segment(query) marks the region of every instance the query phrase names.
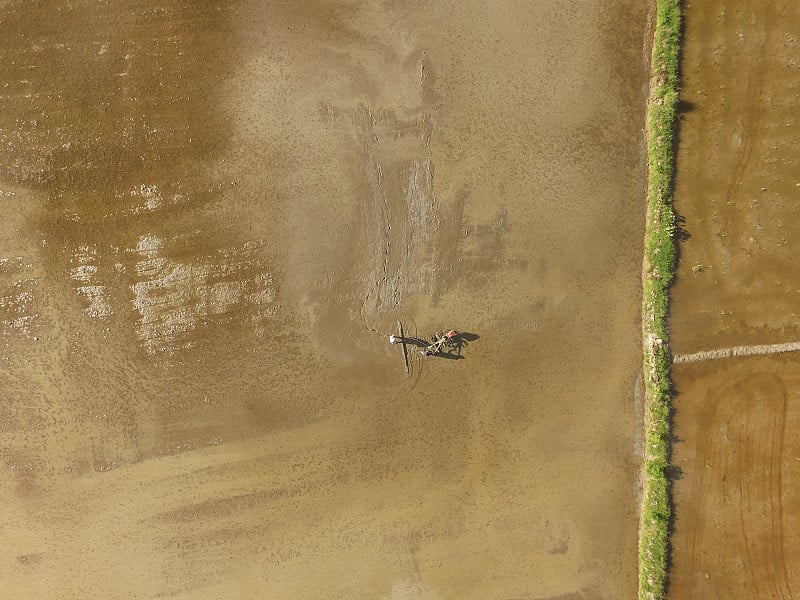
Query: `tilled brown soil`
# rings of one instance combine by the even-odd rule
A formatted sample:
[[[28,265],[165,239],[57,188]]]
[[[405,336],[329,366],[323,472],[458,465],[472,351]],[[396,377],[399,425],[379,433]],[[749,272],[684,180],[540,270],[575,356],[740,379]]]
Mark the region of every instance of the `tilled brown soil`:
[[[800,444],[795,434],[800,426],[800,380],[800,357],[785,356],[732,359],[682,366],[676,370],[681,390],[675,405],[678,417],[675,463],[684,477],[676,483],[677,522],[670,597],[677,598],[783,599],[797,597],[798,547],[800,540],[800,495],[796,492],[800,477]]]
[[[798,69],[800,62],[800,6],[791,2],[759,3],[688,2],[686,6],[680,138],[676,195],[677,210],[685,218],[679,277],[673,293],[673,349],[687,363],[675,367],[676,400],[674,461],[679,478],[675,484],[676,514],[670,598],[681,600],[717,598],[736,599],[787,599],[800,595],[800,495],[797,491],[800,474],[798,363],[800,270],[792,242],[800,238],[797,197],[800,186],[797,121]]]
[[[639,367],[639,275],[643,219],[644,6],[639,3],[485,2],[194,2],[176,0],[124,3],[9,0],[0,4],[0,318],[2,322],[0,392],[0,510],[4,542],[0,555],[0,597],[33,599],[204,598],[356,599],[631,598],[636,592],[637,455],[634,389]],[[463,333],[460,353],[426,359],[411,344],[407,375],[401,348],[387,343],[399,320],[413,338],[452,328]]]

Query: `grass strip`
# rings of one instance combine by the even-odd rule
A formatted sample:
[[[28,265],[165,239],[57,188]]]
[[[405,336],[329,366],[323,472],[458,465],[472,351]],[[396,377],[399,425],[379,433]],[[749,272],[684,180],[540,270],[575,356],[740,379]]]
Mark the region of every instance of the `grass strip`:
[[[681,36],[681,13],[680,0],[657,0],[657,14],[652,56],[647,118],[648,174],[647,210],[643,272],[643,328],[645,403],[645,448],[640,533],[639,578],[639,600],[663,600],[666,594],[669,553],[669,532],[672,507],[668,467],[670,456],[672,383],[670,378],[671,354],[669,347],[667,317],[669,302],[669,289],[676,269],[676,225],[673,207],[674,139],[679,84],[678,73]]]

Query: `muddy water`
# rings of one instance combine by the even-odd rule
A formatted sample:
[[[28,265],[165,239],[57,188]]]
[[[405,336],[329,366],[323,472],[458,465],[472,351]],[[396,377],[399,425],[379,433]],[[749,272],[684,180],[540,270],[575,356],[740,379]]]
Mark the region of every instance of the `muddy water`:
[[[800,9],[795,3],[687,2],[682,94],[685,112],[681,121],[676,198],[687,238],[681,245],[681,265],[673,296],[672,331],[675,351],[683,354],[741,346],[751,349],[760,344],[792,344],[800,340],[797,300],[800,289],[800,272],[792,244],[800,237],[796,198],[800,190],[797,112],[800,59]],[[676,443],[674,461],[684,477],[675,483],[677,515],[670,597],[681,600],[693,598],[792,598],[800,594],[798,541],[800,501],[795,480],[798,474],[797,417],[800,401],[797,395],[798,357],[794,355],[732,358],[676,367]]]
[[[639,368],[638,317],[643,178],[641,145],[644,7],[628,1],[613,9],[551,1],[532,4],[434,3],[412,9],[407,3],[276,3],[253,0],[213,5],[164,0],[120,8],[110,3],[11,1],[3,3],[0,114],[2,375],[0,413],[4,539],[0,592],[18,598],[242,597],[319,598],[622,598],[635,594],[637,501],[634,387]],[[459,356],[424,360],[410,345],[407,374],[401,348],[386,342],[401,320],[408,335],[422,337],[451,326],[468,334]]]
[[[776,343],[797,340],[800,323],[795,298],[800,288],[800,268],[791,242],[800,238],[800,212],[795,199],[800,190],[797,99],[800,82],[796,76],[800,57],[800,14],[794,2],[778,2],[769,7],[749,6],[745,3],[691,3],[687,6],[686,47],[683,63],[682,97],[685,110],[681,121],[677,184],[678,210],[686,218],[685,231],[691,236],[681,247],[680,282],[676,285],[672,329],[676,346],[680,352],[756,343]]]

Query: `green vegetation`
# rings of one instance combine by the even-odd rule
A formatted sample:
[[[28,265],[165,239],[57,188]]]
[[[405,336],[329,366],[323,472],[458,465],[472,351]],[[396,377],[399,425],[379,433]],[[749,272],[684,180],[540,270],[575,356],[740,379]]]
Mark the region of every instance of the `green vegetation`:
[[[644,270],[643,318],[646,445],[644,463],[642,508],[640,537],[639,596],[641,600],[664,600],[666,591],[671,511],[670,484],[668,470],[670,455],[672,385],[670,378],[671,356],[668,341],[667,317],[670,285],[676,268],[675,216],[672,205],[675,121],[678,99],[678,69],[681,28],[680,0],[657,0],[657,17],[651,68],[651,80],[647,122],[649,177]]]

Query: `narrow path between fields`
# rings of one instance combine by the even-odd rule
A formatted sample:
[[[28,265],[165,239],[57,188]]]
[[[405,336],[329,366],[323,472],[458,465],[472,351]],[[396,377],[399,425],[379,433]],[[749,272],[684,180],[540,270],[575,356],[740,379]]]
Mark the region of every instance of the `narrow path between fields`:
[[[702,351],[689,354],[675,354],[673,357],[673,363],[688,363],[738,356],[772,355],[787,352],[800,350],[800,342],[765,345],[757,345],[730,347],[716,350]]]

